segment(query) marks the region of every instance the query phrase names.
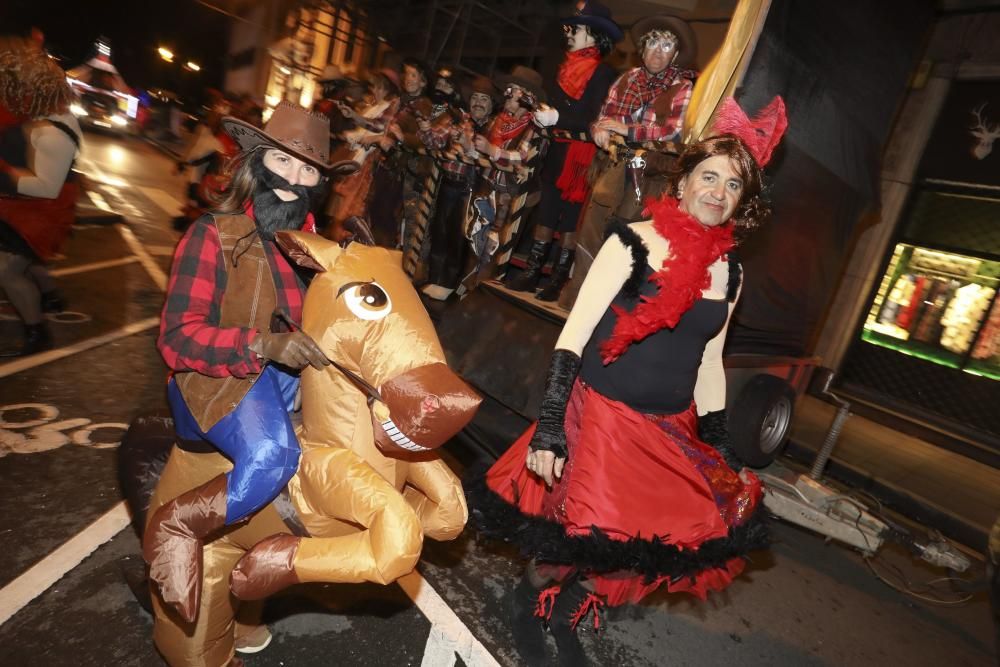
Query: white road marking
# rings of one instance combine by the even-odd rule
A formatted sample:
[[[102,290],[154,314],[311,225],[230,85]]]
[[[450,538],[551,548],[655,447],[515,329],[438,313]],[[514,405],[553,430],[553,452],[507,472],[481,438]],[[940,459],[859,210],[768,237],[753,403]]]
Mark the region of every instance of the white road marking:
[[[75,536],[0,590],[0,626],[25,606],[48,589],[67,573],[77,566],[100,546],[107,542],[129,525],[130,516],[123,500]]]
[[[80,273],[98,270],[139,262],[140,258],[136,256],[130,256],[122,258],[73,266],[52,270],[51,275],[55,277],[60,277]]]
[[[183,211],[183,204],[174,197],[165,191],[159,188],[141,186],[137,186],[139,190],[157,206],[169,216],[174,217],[181,215]]]
[[[428,642],[428,646],[421,666],[454,665],[454,655],[458,655],[467,667],[499,667],[499,663],[486,649],[442,598],[418,572],[414,571],[400,578],[397,583],[420,610],[431,622],[433,627]],[[434,656],[439,661],[443,656],[442,650],[452,650],[450,662],[431,662]]]
[[[166,291],[168,282],[168,278],[166,274],[145,249],[142,244],[131,230],[124,224],[117,225],[122,236],[132,252],[137,256],[149,275],[162,291]]]
[[[129,324],[99,336],[77,342],[68,346],[20,358],[11,362],[0,364],[0,378],[5,377],[103,345],[159,326],[160,318],[156,316]]]
[[[90,198],[97,207],[105,212],[116,213],[110,206],[100,193],[95,190],[88,190],[87,193]]]

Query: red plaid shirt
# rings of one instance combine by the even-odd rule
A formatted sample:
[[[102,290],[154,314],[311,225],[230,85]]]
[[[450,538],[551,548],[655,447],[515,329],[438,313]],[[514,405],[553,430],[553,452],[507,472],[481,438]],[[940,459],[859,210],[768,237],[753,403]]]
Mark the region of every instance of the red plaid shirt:
[[[188,229],[176,248],[162,314],[158,348],[168,367],[175,371],[193,371],[213,377],[235,376],[240,378],[262,371],[256,356],[248,347],[258,330],[245,327],[220,327],[221,305],[228,278],[217,228],[209,217],[203,216]],[[276,291],[276,304],[296,322],[301,321],[305,285],[273,241],[263,241]],[[316,232],[313,217],[309,213],[302,231]],[[252,208],[248,206],[246,214],[252,217]]]
[[[629,127],[626,139],[629,143],[640,143],[648,141],[669,141],[679,139],[683,117],[690,101],[693,88],[694,72],[670,66],[658,75],[652,75],[642,66],[623,73],[612,86],[597,120],[610,119],[618,121]],[[650,103],[663,91],[677,82],[684,84],[673,98],[669,117],[659,118]]]

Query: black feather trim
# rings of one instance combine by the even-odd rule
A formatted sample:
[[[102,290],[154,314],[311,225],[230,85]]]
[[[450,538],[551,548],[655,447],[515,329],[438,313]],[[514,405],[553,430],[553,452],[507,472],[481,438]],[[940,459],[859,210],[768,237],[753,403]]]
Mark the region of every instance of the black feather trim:
[[[684,550],[665,542],[658,536],[647,539],[637,537],[624,541],[615,540],[595,526],[589,535],[568,536],[561,524],[541,517],[526,515],[507,502],[486,485],[484,472],[470,472],[464,483],[471,518],[481,536],[515,545],[524,557],[551,564],[572,565],[586,573],[606,573],[631,570],[642,576],[648,584],[663,575],[675,580],[695,575],[709,568],[724,567],[729,560],[769,546],[770,538],[766,515],[761,506],[741,525],[731,528],[727,537],[706,540],[697,550]]]
[[[731,249],[728,255],[729,273],[728,278],[727,293],[726,300],[731,303],[736,300],[742,280],[742,269],[735,251]]]
[[[699,437],[702,441],[716,449],[723,457],[729,467],[735,471],[739,471],[743,466],[732,447],[729,434],[727,414],[725,410],[712,411],[703,416],[698,417],[698,429]]]
[[[632,269],[629,277],[622,287],[622,291],[625,296],[631,298],[638,298],[640,289],[648,260],[649,251],[637,233],[629,227],[628,221],[617,216],[610,216],[605,232],[605,240],[613,235],[617,235],[622,243],[629,249],[632,255]]]

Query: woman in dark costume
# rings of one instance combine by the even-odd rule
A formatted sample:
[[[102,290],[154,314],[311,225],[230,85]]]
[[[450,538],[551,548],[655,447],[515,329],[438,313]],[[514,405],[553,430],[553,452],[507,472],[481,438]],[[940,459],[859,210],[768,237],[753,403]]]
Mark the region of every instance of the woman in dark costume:
[[[727,326],[739,292],[741,273],[732,251],[738,238],[767,218],[769,209],[761,199],[761,170],[786,127],[783,102],[778,98],[752,122],[731,99],[724,102],[714,137],[689,146],[680,157],[666,196],[647,205],[653,219],[612,228],[588,275],[554,350],[538,420],[469,491],[472,514],[483,534],[516,544],[531,561],[513,596],[513,628],[518,648],[529,665],[545,660],[543,629],[536,616],[546,618],[558,644],[560,664],[582,665],[586,659],[574,631],[578,622],[598,606],[636,602],[663,584],[670,591],[686,591],[703,598],[712,590],[722,590],[743,569],[745,553],[766,546],[767,536],[759,509],[762,490],[757,476],[743,468],[730,447],[725,418],[725,378],[721,359]]]

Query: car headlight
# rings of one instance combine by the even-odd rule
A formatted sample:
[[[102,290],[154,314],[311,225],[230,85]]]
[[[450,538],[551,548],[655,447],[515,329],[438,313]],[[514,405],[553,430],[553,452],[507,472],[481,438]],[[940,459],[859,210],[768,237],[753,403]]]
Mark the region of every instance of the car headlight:
[[[85,108],[79,104],[74,103],[70,105],[70,110],[73,115],[80,117],[89,115]]]
[[[114,124],[120,127],[123,127],[127,125],[127,119],[123,116],[119,114],[115,114],[110,117],[110,121]]]

